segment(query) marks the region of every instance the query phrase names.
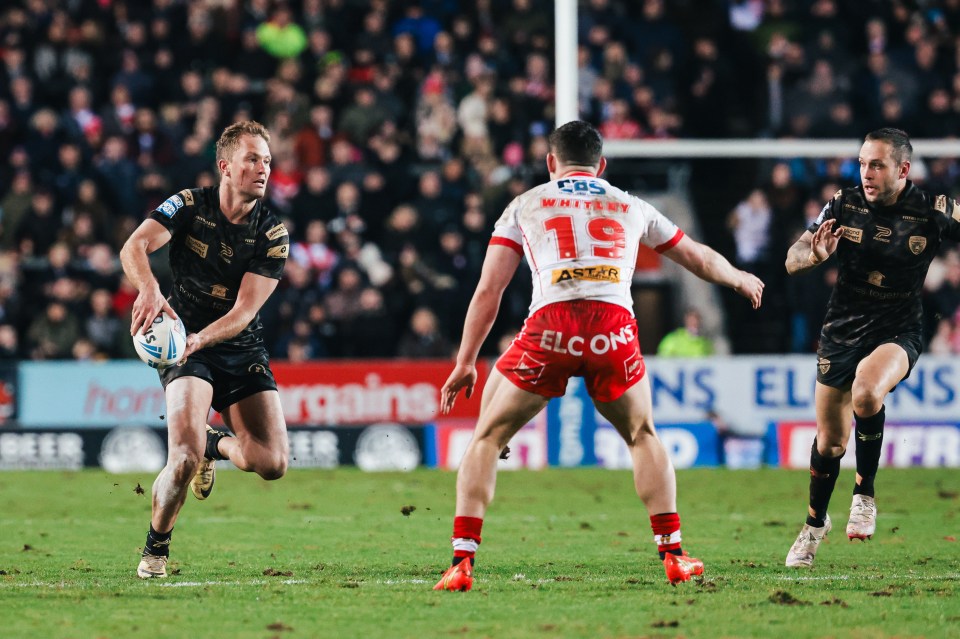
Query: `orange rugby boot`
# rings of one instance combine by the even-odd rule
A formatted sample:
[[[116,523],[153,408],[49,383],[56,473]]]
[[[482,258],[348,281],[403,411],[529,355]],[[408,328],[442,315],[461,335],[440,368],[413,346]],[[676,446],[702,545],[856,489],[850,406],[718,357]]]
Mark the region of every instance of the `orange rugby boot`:
[[[469,591],[472,587],[473,582],[472,569],[472,561],[468,558],[466,558],[459,563],[448,568],[440,580],[433,588],[434,591],[439,590],[458,591],[462,592]]]
[[[689,580],[691,576],[699,576],[703,574],[704,570],[704,565],[701,560],[691,557],[684,550],[683,555],[676,555],[671,553],[667,553],[663,561],[666,575],[672,586]]]

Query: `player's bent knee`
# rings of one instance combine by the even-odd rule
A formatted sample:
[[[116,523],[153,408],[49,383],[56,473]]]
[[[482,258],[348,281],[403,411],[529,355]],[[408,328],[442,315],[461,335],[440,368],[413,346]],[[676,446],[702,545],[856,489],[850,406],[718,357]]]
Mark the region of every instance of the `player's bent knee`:
[[[855,382],[852,389],[852,400],[855,413],[864,417],[874,415],[879,411],[883,404],[885,393],[874,385],[867,383],[861,383],[859,384]]]
[[[837,442],[829,441],[820,442],[818,436],[817,448],[820,455],[826,458],[835,458],[844,455],[846,451],[846,446],[845,442],[835,441]]]
[[[262,478],[269,481],[280,479],[284,476],[288,467],[288,460],[286,455],[279,455],[256,467],[257,474]]]

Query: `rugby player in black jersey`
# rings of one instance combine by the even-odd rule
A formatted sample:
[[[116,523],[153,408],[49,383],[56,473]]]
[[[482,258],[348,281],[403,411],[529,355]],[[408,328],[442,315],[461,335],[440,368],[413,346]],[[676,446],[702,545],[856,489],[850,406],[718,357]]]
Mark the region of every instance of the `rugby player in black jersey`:
[[[269,132],[258,122],[244,121],[227,127],[216,144],[216,157],[220,175],[219,187],[185,189],[165,200],[133,233],[120,252],[124,271],[139,292],[133,307],[131,335],[147,328],[162,310],[182,319],[188,331],[184,358],[178,365],[159,370],[167,404],[168,462],[153,484],[152,521],[137,573],[140,578],[165,577],[172,529],[190,486],[198,499],[205,499],[213,488],[215,459],[229,459],[238,469],[255,472],[268,481],[282,477],[287,467],[288,441],[279,395],[262,340],[259,310],[278,285],[287,258],[289,238],[285,226],[261,203],[270,173]],[[149,267],[148,255],[169,242],[174,284],[166,299]],[[206,424],[210,407],[219,412],[235,437],[213,430]]]
[[[960,240],[960,204],[945,195],[929,195],[907,179],[911,164],[912,147],[905,131],[885,127],[867,134],[859,155],[861,186],[839,190],[812,225],[789,250],[785,266],[789,274],[805,273],[837,253],[838,279],[830,300],[820,339],[815,402],[817,433],[811,450],[809,507],[806,522],[786,558],[787,567],[811,567],[820,542],[832,528],[827,509],[854,421],[856,430],[856,483],[846,532],[849,539],[868,539],[875,533],[877,509],[874,498],[874,481],[881,453],[885,396],[909,375],[923,347],[921,293],[927,270],[944,239]]]

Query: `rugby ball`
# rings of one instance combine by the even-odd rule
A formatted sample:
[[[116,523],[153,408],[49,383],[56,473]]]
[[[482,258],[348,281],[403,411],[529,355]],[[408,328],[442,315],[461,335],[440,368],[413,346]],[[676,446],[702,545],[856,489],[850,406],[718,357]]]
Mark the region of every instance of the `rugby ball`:
[[[141,360],[154,368],[164,368],[177,364],[182,358],[185,350],[187,334],[184,324],[179,318],[175,319],[162,311],[145,332],[139,332],[133,336],[134,347]]]

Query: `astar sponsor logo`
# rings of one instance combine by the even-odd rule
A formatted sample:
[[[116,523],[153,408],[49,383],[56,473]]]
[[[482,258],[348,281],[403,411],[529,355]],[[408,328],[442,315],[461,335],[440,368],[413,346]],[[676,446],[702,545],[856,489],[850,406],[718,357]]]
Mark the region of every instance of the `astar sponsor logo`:
[[[555,284],[566,281],[579,280],[601,282],[620,283],[620,268],[612,265],[596,265],[573,268],[553,269],[550,283]]]

